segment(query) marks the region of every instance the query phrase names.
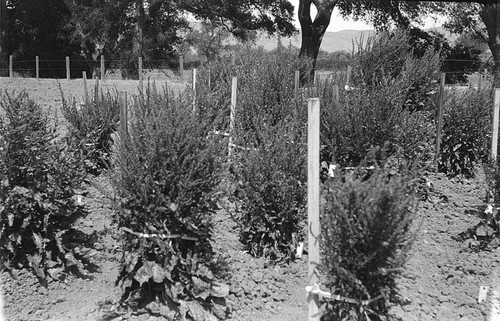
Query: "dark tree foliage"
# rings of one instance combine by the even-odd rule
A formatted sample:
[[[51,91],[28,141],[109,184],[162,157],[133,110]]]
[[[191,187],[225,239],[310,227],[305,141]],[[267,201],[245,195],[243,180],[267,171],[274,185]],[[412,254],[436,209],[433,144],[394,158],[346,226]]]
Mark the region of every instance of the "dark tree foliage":
[[[35,56],[39,56],[41,61],[40,68],[40,77],[54,77],[63,76],[65,72],[63,62],[58,65],[54,64],[55,60],[64,61],[65,57],[69,56],[73,58],[78,57],[79,53],[79,48],[70,42],[68,33],[65,29],[65,25],[69,21],[70,13],[65,6],[62,0],[19,0],[10,2],[6,13],[8,22],[3,43],[5,48],[6,56],[12,55],[14,59],[14,69],[27,74],[34,74]]]

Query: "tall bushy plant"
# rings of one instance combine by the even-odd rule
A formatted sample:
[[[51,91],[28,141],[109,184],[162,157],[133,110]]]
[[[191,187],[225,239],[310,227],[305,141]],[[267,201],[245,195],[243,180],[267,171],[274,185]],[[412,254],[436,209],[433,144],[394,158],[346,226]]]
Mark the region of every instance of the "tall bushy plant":
[[[30,266],[41,280],[46,280],[47,271],[52,277],[58,277],[65,269],[74,268],[83,273],[81,262],[75,259],[67,244],[71,234],[66,235],[77,218],[84,214],[83,207],[77,203],[75,195],[82,186],[85,174],[78,153],[69,149],[65,141],[60,139],[49,119],[40,106],[33,101],[24,93],[17,96],[6,94],[1,97],[0,103],[2,110],[0,122],[0,208],[0,261],[2,268],[11,269]]]
[[[339,85],[339,101],[332,100],[332,82],[323,83],[320,92],[322,104],[322,145],[330,147],[324,153],[325,160],[333,156],[341,166],[357,166],[364,158],[371,147],[382,146],[389,142],[393,153],[401,149],[405,157],[411,158],[416,156],[414,151],[418,151],[425,165],[432,157],[432,138],[434,130],[431,109],[431,89],[435,88],[435,77],[439,68],[438,53],[428,52],[421,58],[414,57],[408,44],[408,35],[402,31],[394,34],[382,34],[369,39],[368,44],[355,52],[352,63],[353,69],[352,81],[347,89],[343,87],[344,81],[334,76],[334,82]]]
[[[334,300],[324,302],[324,314],[321,320],[386,320],[389,303],[396,298],[395,278],[400,273],[409,251],[413,238],[411,227],[415,214],[417,203],[416,185],[413,180],[413,176],[397,171],[398,166],[385,168],[376,168],[372,174],[362,170],[358,170],[348,175],[338,175],[326,183],[322,192],[324,203],[321,212],[321,222],[322,228],[320,242],[322,257],[321,270],[326,279],[325,285],[333,295],[339,295],[347,300]]]
[[[106,93],[100,92],[96,89],[90,100],[85,102],[79,106],[75,99],[66,100],[63,95],[61,110],[68,127],[69,133],[72,137],[72,141],[77,145],[73,147],[79,149],[83,154],[85,161],[85,167],[88,172],[94,175],[100,174],[104,169],[109,167],[111,142],[111,134],[116,130],[119,119],[119,106],[116,94]]]
[[[475,165],[480,162],[487,160],[491,138],[491,107],[493,103],[490,91],[483,91],[469,90],[461,94],[455,91],[447,93],[444,106],[441,148],[439,159],[439,171],[445,173],[450,176],[454,176],[462,174],[468,177],[473,177]]]
[[[211,125],[192,113],[191,103],[173,97],[166,93],[158,93],[153,87],[142,101],[136,101],[132,107],[129,125],[129,136],[124,140],[118,141],[113,182],[118,193],[119,207],[118,225],[123,230],[124,256],[121,267],[120,280],[125,288],[123,300],[131,304],[147,303],[158,298],[174,307],[179,317],[184,317],[186,304],[209,307],[214,296],[222,296],[214,289],[219,287],[213,272],[213,252],[209,243],[213,233],[212,216],[216,208],[218,196],[217,188],[220,181],[220,145],[206,137]]]
[[[235,161],[234,173],[238,186],[238,194],[242,202],[240,222],[241,226],[240,238],[252,254],[258,257],[262,256],[275,260],[289,259],[294,257],[294,251],[298,241],[303,240],[305,229],[305,210],[307,194],[306,149],[305,127],[298,122],[284,120],[276,125],[268,127],[264,124],[260,124],[259,132],[262,138],[262,143],[247,151],[239,151]]]
[[[304,108],[296,108],[294,100],[294,75],[295,71],[311,65],[309,61],[297,58],[295,53],[282,48],[282,50],[268,53],[257,50],[243,51],[233,65],[227,58],[216,61],[202,68],[200,72],[200,81],[197,89],[199,98],[198,103],[200,112],[213,118],[222,114],[223,118],[217,124],[219,130],[227,130],[229,126],[231,87],[232,77],[237,77],[238,85],[237,100],[236,123],[244,132],[257,132],[256,127],[258,122],[265,122],[270,125],[274,125],[284,118],[298,113],[304,119]],[[253,139],[260,139],[255,135]]]

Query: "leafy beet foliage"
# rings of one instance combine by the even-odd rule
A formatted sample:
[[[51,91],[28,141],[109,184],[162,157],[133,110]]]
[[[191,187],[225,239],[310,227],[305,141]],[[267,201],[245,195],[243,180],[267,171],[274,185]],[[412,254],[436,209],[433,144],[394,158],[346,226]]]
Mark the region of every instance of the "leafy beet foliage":
[[[2,115],[0,122],[0,245],[2,268],[11,269],[30,266],[41,280],[45,280],[47,271],[52,277],[58,277],[63,270],[72,267],[83,273],[81,262],[76,260],[66,243],[71,237],[70,229],[75,219],[84,213],[82,206],[76,203],[75,195],[83,182],[84,174],[79,154],[69,149],[67,144],[57,136],[55,127],[50,121],[39,105],[28,98],[26,94],[21,94],[15,97],[5,94],[1,99]]]
[[[488,157],[490,139],[487,138],[491,128],[491,107],[493,103],[490,91],[483,91],[469,90],[461,94],[456,92],[451,92],[446,98],[444,106],[441,148],[439,159],[439,171],[445,173],[449,176],[454,176],[463,174],[467,177],[473,177],[475,165],[482,161],[486,161]]]
[[[241,227],[240,238],[252,254],[259,257],[264,256],[273,260],[293,259],[297,242],[304,239],[306,213],[305,208],[307,201],[307,191],[306,187],[307,179],[306,139],[304,126],[300,123],[288,120],[266,128],[262,127],[259,131],[263,142],[254,149],[237,151],[235,159],[234,172],[237,185],[237,194],[241,202],[241,216],[239,220]]]
[[[221,295],[210,290],[217,285],[213,271],[214,257],[210,242],[213,233],[212,216],[216,208],[219,195],[217,191],[220,180],[220,144],[206,136],[211,126],[192,112],[191,103],[173,97],[165,92],[161,94],[150,88],[145,98],[135,101],[130,112],[129,131],[127,139],[115,139],[116,153],[114,159],[113,183],[118,193],[119,210],[118,224],[123,230],[124,257],[121,269],[120,280],[125,288],[123,300],[133,306],[159,299],[175,306],[180,316],[187,301],[197,300],[204,306],[209,305],[212,297]]]
[[[321,241],[322,261],[321,270],[326,277],[326,287],[334,294],[346,298],[353,299],[355,303],[344,301],[326,301],[322,320],[350,319],[355,320],[384,320],[388,313],[389,302],[396,298],[395,278],[400,272],[407,257],[413,238],[410,228],[415,215],[417,200],[416,186],[412,176],[405,173],[389,162],[383,168],[377,168],[370,173],[365,170],[356,170],[352,173],[342,174],[338,172],[336,178],[326,182],[322,194],[324,205],[321,211]]]
[[[76,100],[73,99],[68,101],[63,98],[61,111],[67,123],[70,135],[72,136],[72,142],[77,146],[72,146],[81,151],[85,160],[85,167],[88,173],[98,175],[104,169],[109,167],[111,142],[111,134],[116,130],[119,119],[119,105],[115,94],[113,97],[109,92],[106,94],[102,93],[99,94],[97,87],[91,100],[85,102],[79,106]]]

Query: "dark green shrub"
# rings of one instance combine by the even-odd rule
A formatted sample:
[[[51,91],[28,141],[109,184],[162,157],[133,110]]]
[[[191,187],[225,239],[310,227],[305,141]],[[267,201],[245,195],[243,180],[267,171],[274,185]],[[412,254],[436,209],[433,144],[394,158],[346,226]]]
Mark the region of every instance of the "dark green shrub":
[[[307,201],[307,152],[305,128],[300,123],[291,121],[283,121],[276,125],[267,127],[262,123],[259,132],[262,138],[262,143],[255,149],[234,151],[236,155],[234,170],[235,178],[238,185],[237,194],[240,198],[241,202],[240,232],[241,240],[254,256],[264,256],[273,260],[280,260],[293,258],[296,245],[304,237],[306,216],[305,208]]]
[[[0,260],[2,268],[12,269],[30,266],[42,281],[45,281],[47,272],[53,277],[58,277],[63,270],[75,267],[77,272],[83,273],[81,262],[75,259],[67,243],[71,237],[70,228],[77,218],[84,214],[83,207],[77,204],[75,195],[82,186],[85,173],[81,163],[79,154],[69,149],[67,144],[57,136],[56,129],[40,106],[28,98],[27,94],[21,94],[15,97],[5,94],[1,99],[0,103],[2,110],[0,121],[0,248],[1,255]]]
[[[415,216],[417,203],[416,186],[412,176],[399,171],[400,165],[387,162],[385,168],[377,168],[371,173],[359,169],[352,173],[337,176],[325,184],[322,193],[324,204],[321,211],[321,224],[322,228],[320,242],[322,260],[320,268],[326,279],[325,285],[333,295],[339,295],[344,298],[354,299],[356,303],[332,300],[324,302],[324,314],[321,320],[385,320],[388,313],[389,302],[396,299],[395,277],[401,272],[413,240],[413,235],[410,229]],[[368,304],[362,304],[365,299]]]
[[[111,134],[116,131],[119,118],[119,106],[116,94],[112,95],[108,92],[108,94],[100,93],[96,90],[89,101],[84,103],[79,106],[75,98],[68,101],[63,97],[61,110],[67,124],[69,133],[76,146],[73,147],[80,150],[85,160],[85,167],[88,173],[95,175],[101,174],[102,170],[109,167],[111,142]]]
[[[297,58],[295,53],[286,50],[270,53],[264,53],[259,51],[249,50],[240,55],[235,64],[231,64],[225,59],[218,60],[204,67],[200,71],[198,87],[198,106],[201,113],[213,119],[219,115],[223,116],[217,124],[217,129],[227,131],[229,127],[231,88],[232,77],[237,77],[238,85],[236,115],[236,124],[244,133],[251,132],[256,133],[252,138],[260,141],[256,128],[260,122],[265,122],[270,125],[274,125],[284,118],[299,115],[304,121],[305,109],[301,103],[297,108],[294,99],[294,75],[295,71],[310,65],[307,61]]]
[[[210,305],[214,296],[220,296],[210,288],[217,286],[210,240],[213,233],[212,216],[216,208],[219,195],[217,190],[220,180],[220,144],[207,138],[207,134],[211,126],[192,113],[191,102],[175,99],[167,93],[159,94],[153,87],[142,101],[136,100],[130,111],[129,138],[122,142],[116,141],[117,156],[114,160],[113,184],[118,194],[119,207],[118,226],[128,233],[123,234],[124,256],[119,280],[124,288],[123,301],[134,307],[158,299],[176,307],[178,315],[182,315],[187,301],[206,307]]]
[[[439,171],[445,173],[449,176],[464,175],[468,177],[474,177],[474,168],[477,163],[487,160],[489,153],[489,144],[491,140],[491,123],[492,115],[491,111],[492,101],[491,92],[483,91],[469,90],[461,94],[457,92],[453,92],[447,93],[444,106],[441,148],[439,159]]]
[[[412,159],[416,156],[422,159],[422,167],[433,158],[432,141],[435,129],[431,111],[432,104],[430,97],[431,89],[435,88],[435,81],[431,81],[439,68],[438,55],[430,51],[421,58],[413,57],[407,34],[402,32],[393,34],[382,34],[369,40],[365,47],[360,47],[353,57],[353,70],[351,86],[356,88],[348,91],[344,88],[345,80],[335,75],[332,81],[324,82],[320,90],[322,117],[322,144],[325,148],[322,157],[326,161],[334,161],[343,166],[357,166],[365,157],[368,150],[375,146],[383,146],[389,142],[389,154],[402,149],[405,157]],[[333,101],[332,90],[334,84],[339,85],[339,97],[338,102]]]

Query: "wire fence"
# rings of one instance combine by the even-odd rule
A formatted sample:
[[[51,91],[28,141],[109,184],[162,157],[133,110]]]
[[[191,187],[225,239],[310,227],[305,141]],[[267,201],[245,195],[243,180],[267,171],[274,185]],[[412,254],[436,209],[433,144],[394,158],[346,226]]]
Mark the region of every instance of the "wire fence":
[[[120,79],[139,79],[139,72],[144,77],[159,78],[177,76],[187,79],[186,71],[201,67],[201,61],[183,61],[183,59],[157,60],[130,59],[126,60],[112,60],[100,59],[96,60],[74,59],[63,59],[41,60],[37,57],[32,60],[16,60],[11,57],[7,60],[0,60],[0,77],[24,77],[62,79],[82,79],[84,71],[89,79],[94,78]],[[443,59],[442,62],[465,63],[476,62],[478,67],[461,71],[443,71],[448,75],[468,73],[467,80],[472,83],[477,83],[480,77],[483,81],[492,81],[493,77],[493,60],[484,64],[476,60],[454,59]],[[346,59],[317,58],[315,71],[322,77],[328,77],[329,75],[344,74],[352,60]],[[238,64],[239,60],[233,56],[225,57],[230,64]]]

